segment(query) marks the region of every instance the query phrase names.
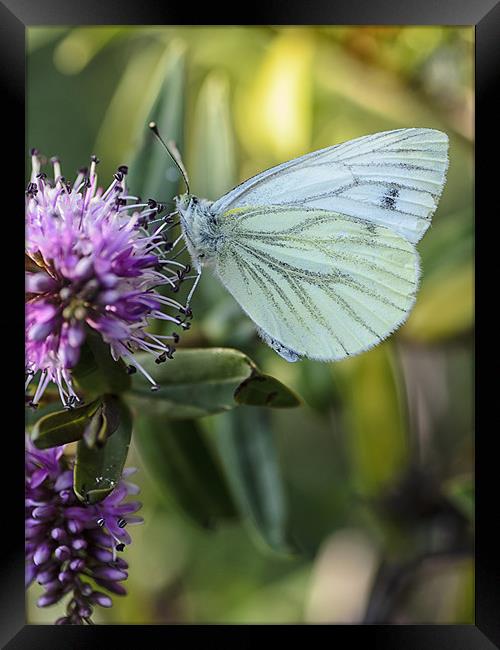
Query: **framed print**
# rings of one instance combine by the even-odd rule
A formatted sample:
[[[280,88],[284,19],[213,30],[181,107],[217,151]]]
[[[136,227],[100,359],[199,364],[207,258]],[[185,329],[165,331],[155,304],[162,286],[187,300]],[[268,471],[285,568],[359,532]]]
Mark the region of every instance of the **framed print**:
[[[482,216],[496,166],[481,158],[495,146],[495,97],[500,11],[496,2],[400,4],[386,1],[258,7],[243,25],[215,10],[198,25],[182,7],[162,9],[152,3],[37,3],[8,1],[1,4],[5,123],[15,140],[5,157],[17,213],[23,176],[25,221],[6,218],[13,253],[25,242],[24,307],[17,272],[8,275],[12,309],[24,323],[25,439],[6,430],[4,497],[7,549],[2,574],[2,643],[7,648],[102,646],[106,643],[204,643],[248,647],[289,634],[308,642],[359,642],[388,650],[420,648],[486,649],[500,647],[498,554],[493,533],[495,481],[492,427],[477,423],[488,399],[476,390],[475,293]]]

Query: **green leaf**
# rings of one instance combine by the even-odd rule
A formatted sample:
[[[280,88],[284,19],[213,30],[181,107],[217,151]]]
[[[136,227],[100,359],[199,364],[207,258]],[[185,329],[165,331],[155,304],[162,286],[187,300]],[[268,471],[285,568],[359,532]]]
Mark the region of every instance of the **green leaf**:
[[[122,411],[121,402],[112,395],[103,395],[103,415],[106,419],[108,427],[108,436],[112,435],[116,430],[120,424]]]
[[[92,415],[87,424],[83,434],[82,438],[89,448],[92,448],[97,445],[103,444],[107,436],[107,421],[102,411],[102,408],[98,408],[96,412]]]
[[[342,420],[345,433],[346,449],[350,463],[350,474],[353,480],[355,489],[363,496],[376,496],[405,471],[410,459],[410,447],[408,435],[408,427],[404,397],[400,388],[403,384],[391,350],[391,344],[386,342],[363,354],[331,365],[332,374],[342,400],[343,410]]]
[[[219,71],[208,74],[200,90],[196,104],[192,132],[189,168],[190,172],[192,189],[196,195],[215,200],[230,189],[235,184],[236,176],[235,146],[231,118],[229,84],[226,76]]]
[[[140,454],[160,495],[196,523],[204,527],[211,527],[218,518],[231,518],[237,515],[223,475],[196,421],[189,420],[170,422],[164,417],[153,415],[145,410],[139,412],[134,422],[134,439]]]
[[[276,408],[286,408],[295,407],[301,405],[301,400],[296,394],[275,378],[266,374],[254,374],[239,385],[234,394],[235,399],[237,403],[250,406],[266,406]]]
[[[114,433],[118,427],[120,422],[120,411],[119,404],[113,396],[109,395],[105,395],[102,399],[102,403],[90,419],[86,427],[83,435],[83,439],[89,448],[98,447],[102,447],[105,443],[108,437]]]
[[[236,503],[240,512],[255,528],[266,542],[276,551],[291,552],[292,548],[290,544],[287,528],[287,505],[273,435],[269,421],[270,415],[267,409],[246,407],[242,406],[230,412],[215,416],[203,421],[209,429],[219,453]]]
[[[237,350],[221,348],[177,350],[174,358],[158,366],[151,355],[137,355],[140,362],[161,388],[152,394],[149,381],[139,372],[133,376],[132,389],[129,395],[131,402],[137,411],[145,409],[169,419],[189,419],[217,413],[233,409],[239,402],[254,405],[268,403],[269,406],[296,406],[299,402],[298,398],[282,384],[273,378],[261,374],[256,365],[245,355]],[[240,389],[243,383],[252,378],[256,380]],[[264,377],[257,389],[258,377]]]
[[[40,449],[45,449],[81,440],[84,435],[90,420],[99,409],[101,402],[97,400],[78,408],[50,413],[40,418],[35,424],[31,434],[31,439],[36,447]]]
[[[468,519],[472,521],[475,515],[475,489],[474,482],[470,476],[461,477],[457,477],[446,482],[443,487],[443,490],[445,494],[453,503]]]
[[[163,202],[170,201],[177,192],[179,177],[177,169],[167,153],[147,126],[150,121],[155,121],[165,140],[174,140],[180,149],[182,145],[184,117],[185,55],[185,46],[180,40],[173,40],[165,56],[163,82],[147,114],[147,118],[140,125],[139,147],[132,161],[128,178],[128,184],[132,192],[138,194],[144,199],[151,198]]]
[[[130,394],[133,399],[132,403],[140,413],[145,408],[166,418],[175,419],[189,419],[223,411],[234,407],[234,392],[241,383],[250,376],[253,370],[253,364],[244,354],[235,350],[219,348],[205,349],[177,350],[174,358],[160,365],[155,364],[154,358],[150,355],[138,355],[139,362],[154,378],[161,389],[152,393],[147,379],[139,372],[133,375],[132,390]]]
[[[50,397],[54,400],[46,403],[44,399],[37,408],[29,407],[25,408],[25,427],[28,429],[32,428],[43,416],[57,412],[61,410],[61,403],[58,395],[57,398],[52,395]],[[49,393],[50,387],[48,387],[43,397],[45,398]]]
[[[105,393],[118,394],[125,391],[130,387],[131,381],[126,370],[126,366],[122,360],[116,361],[112,358],[109,347],[102,339],[100,335],[92,331],[88,331],[85,342],[82,347],[79,361],[72,373],[79,387],[88,395],[95,397]]]
[[[97,503],[107,497],[116,486],[120,479],[127,456],[131,438],[132,428],[132,418],[129,410],[125,403],[118,398],[108,396],[109,401],[114,400],[114,407],[119,414],[119,424],[113,434],[108,438],[103,446],[90,448],[83,440],[78,441],[74,470],[74,489],[77,496],[83,503]]]

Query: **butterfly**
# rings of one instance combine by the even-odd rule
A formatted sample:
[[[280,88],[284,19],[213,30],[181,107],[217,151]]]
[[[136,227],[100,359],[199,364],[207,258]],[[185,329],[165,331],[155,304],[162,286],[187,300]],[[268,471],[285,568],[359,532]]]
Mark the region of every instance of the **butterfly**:
[[[170,152],[185,177],[187,192],[175,199],[183,236],[199,278],[203,268],[211,267],[218,278],[256,325],[260,337],[283,358],[292,363],[303,357],[325,361],[339,360],[369,349],[386,338],[405,321],[415,302],[420,272],[419,256],[415,246],[429,227],[443,189],[448,165],[448,136],[444,133],[430,128],[407,128],[368,135],[307,154],[266,170],[243,182],[215,201],[199,198],[190,193],[186,174],[177,154]],[[157,135],[156,125],[149,125]]]

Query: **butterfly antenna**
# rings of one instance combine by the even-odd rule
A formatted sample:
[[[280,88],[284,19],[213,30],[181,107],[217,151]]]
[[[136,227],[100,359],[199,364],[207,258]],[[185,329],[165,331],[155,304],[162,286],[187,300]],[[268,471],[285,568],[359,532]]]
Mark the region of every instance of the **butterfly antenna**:
[[[152,131],[166,150],[173,161],[177,167],[182,176],[187,189],[187,193],[190,194],[189,180],[186,171],[182,162],[180,154],[174,142],[169,140],[168,144],[165,142],[159,132],[156,122],[151,121],[148,126]]]

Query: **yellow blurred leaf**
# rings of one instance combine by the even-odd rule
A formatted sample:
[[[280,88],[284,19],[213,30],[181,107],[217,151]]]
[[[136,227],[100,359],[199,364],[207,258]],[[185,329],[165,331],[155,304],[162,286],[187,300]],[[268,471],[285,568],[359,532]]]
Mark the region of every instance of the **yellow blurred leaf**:
[[[237,110],[237,123],[240,137],[244,145],[252,155],[272,152],[277,160],[284,160],[308,151],[310,141],[312,117],[311,113],[313,41],[305,31],[296,28],[283,30],[270,46],[252,85],[240,95]]]
[[[446,275],[442,273],[436,274],[427,281],[418,293],[416,304],[407,322],[401,330],[401,337],[421,342],[432,342],[459,335],[472,328],[474,320],[474,275],[472,262],[471,262],[454,271],[447,270]]]
[[[80,73],[103,48],[123,30],[119,27],[107,27],[101,26],[97,28],[79,27],[71,30],[63,40],[56,47],[54,53],[54,63],[57,69],[63,74],[72,75]]]
[[[432,126],[436,128],[443,128],[442,122],[433,110],[428,107],[417,91],[404,84],[398,77],[386,70],[365,64],[349,55],[340,48],[332,46],[328,49],[322,49],[315,69],[315,74],[319,87],[349,101],[364,112],[378,117],[390,124],[394,124],[392,128],[414,126]]]
[[[343,411],[346,435],[346,443],[352,468],[352,475],[358,490],[364,495],[376,496],[393,480],[405,470],[409,456],[409,450],[405,412],[399,391],[401,385],[392,356],[390,342],[376,347],[368,352],[332,365],[332,373],[342,398]]]

